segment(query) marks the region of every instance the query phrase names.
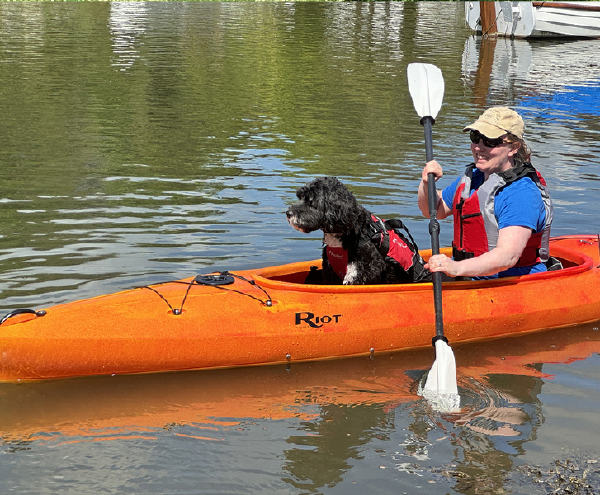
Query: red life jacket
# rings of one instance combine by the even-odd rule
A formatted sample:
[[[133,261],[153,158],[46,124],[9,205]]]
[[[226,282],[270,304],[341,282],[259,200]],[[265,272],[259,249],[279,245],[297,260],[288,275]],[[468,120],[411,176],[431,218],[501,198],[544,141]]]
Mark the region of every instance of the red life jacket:
[[[368,235],[369,241],[374,243],[379,251],[387,260],[397,264],[403,271],[410,275],[411,281],[421,281],[429,275],[423,268],[424,262],[418,252],[418,248],[408,230],[400,220],[396,219],[385,222],[371,214],[372,221]],[[332,247],[328,245],[326,251],[328,261],[335,273],[343,280],[347,271],[348,251],[341,247]],[[400,230],[406,230],[407,238]]]
[[[480,256],[496,247],[499,232],[498,223],[494,213],[494,200],[500,189],[524,177],[529,177],[539,189],[546,209],[546,220],[544,229],[537,233],[532,234],[519,260],[514,266],[519,267],[530,266],[540,262],[546,262],[549,258],[549,247],[550,227],[553,216],[553,209],[548,189],[544,180],[531,164],[524,164],[519,167],[500,174],[492,174],[474,193],[470,194],[472,176],[474,164],[471,164],[458,185],[453,200],[454,234],[453,244],[453,258],[458,261],[464,259]]]

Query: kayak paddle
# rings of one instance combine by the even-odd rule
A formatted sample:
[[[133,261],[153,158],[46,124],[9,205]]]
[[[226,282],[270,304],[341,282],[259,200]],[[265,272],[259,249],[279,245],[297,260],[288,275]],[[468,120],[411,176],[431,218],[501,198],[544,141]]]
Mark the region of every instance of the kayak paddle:
[[[444,334],[443,328],[441,272],[434,272],[433,278],[436,336],[431,340],[436,350],[436,358],[426,380],[425,387],[418,392],[428,399],[432,399],[437,408],[447,411],[457,411],[460,401],[457,386],[455,357]],[[410,94],[416,111],[424,128],[426,155],[426,162],[433,160],[432,127],[442,104],[445,86],[441,70],[434,65],[421,63],[410,63],[407,68],[407,75]],[[428,173],[428,202],[430,218],[429,229],[431,238],[432,254],[439,254],[439,224],[437,218],[438,195],[436,191],[435,174]]]

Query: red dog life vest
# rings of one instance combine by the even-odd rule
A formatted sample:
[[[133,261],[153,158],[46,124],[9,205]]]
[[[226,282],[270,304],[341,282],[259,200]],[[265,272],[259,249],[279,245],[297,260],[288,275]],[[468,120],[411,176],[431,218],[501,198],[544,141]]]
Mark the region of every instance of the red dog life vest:
[[[422,261],[415,244],[407,229],[400,220],[392,220],[390,223],[398,224],[398,228],[405,229],[412,242],[412,246],[397,232],[397,228],[388,228],[383,221],[376,216],[372,215],[373,224],[371,225],[372,233],[369,240],[375,244],[384,257],[388,257],[394,260],[407,272],[415,265],[415,257]],[[328,261],[335,273],[343,280],[347,272],[348,256],[348,251],[341,247],[334,247],[326,246],[326,252]],[[419,270],[415,277],[421,277],[421,271]]]
[[[394,229],[386,230],[389,237],[389,246],[387,256],[392,258],[397,261],[404,270],[407,271],[412,267],[414,254],[415,254],[411,248],[398,234]],[[382,239],[384,235],[382,232]]]
[[[348,251],[341,247],[333,247],[327,246],[326,251],[328,261],[333,270],[340,279],[343,280],[345,276],[347,271],[348,257]]]

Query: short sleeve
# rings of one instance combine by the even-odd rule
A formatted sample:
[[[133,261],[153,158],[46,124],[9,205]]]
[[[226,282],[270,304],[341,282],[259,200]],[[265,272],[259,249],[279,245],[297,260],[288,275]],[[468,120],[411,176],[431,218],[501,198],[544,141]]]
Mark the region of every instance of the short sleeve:
[[[544,228],[546,214],[544,204],[539,190],[535,184],[529,178],[525,177],[502,189],[496,196],[494,206],[499,229],[514,226],[520,226],[532,229],[533,231],[538,232]]]
[[[442,194],[442,198],[444,202],[448,208],[452,209],[454,197],[458,186],[462,178],[460,175],[452,184],[443,189]]]

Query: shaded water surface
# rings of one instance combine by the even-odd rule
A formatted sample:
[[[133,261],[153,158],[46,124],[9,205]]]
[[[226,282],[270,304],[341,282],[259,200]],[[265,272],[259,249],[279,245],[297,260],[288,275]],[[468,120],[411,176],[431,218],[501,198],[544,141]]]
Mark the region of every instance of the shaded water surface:
[[[117,2],[72,4],[0,3],[0,313],[20,307],[41,307],[219,269],[233,270],[318,258],[321,244],[318,234],[303,235],[288,227],[284,213],[298,187],[318,175],[338,175],[365,206],[386,218],[403,217],[421,248],[429,244],[428,226],[416,207],[416,191],[424,158],[423,134],[406,88],[406,65],[417,60],[441,67],[446,83],[445,99],[434,128],[434,153],[449,175],[439,183],[442,187],[469,162],[469,145],[461,129],[492,103],[514,106],[524,115],[535,164],[549,183],[556,205],[553,235],[600,232],[597,216],[600,173],[600,76],[597,41],[480,40],[465,29],[461,2],[375,3]],[[600,337],[597,324],[454,348],[457,359],[463,404],[460,413],[439,415],[415,395],[417,380],[432,363],[432,350],[284,367],[79,379],[0,385],[0,493],[540,493],[569,487],[556,481],[557,466],[598,490],[598,409],[600,405]],[[451,224],[442,221],[442,244],[451,242]]]

